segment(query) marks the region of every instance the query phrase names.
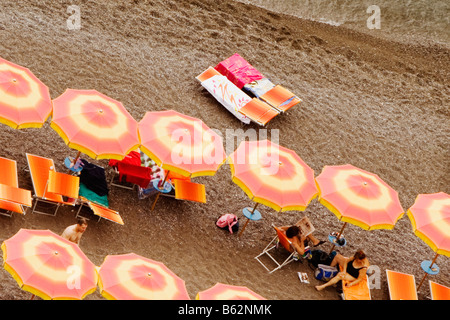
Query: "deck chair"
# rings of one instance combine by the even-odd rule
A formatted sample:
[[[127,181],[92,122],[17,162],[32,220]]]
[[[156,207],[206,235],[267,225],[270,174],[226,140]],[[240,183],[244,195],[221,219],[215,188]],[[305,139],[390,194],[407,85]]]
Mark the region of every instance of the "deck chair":
[[[432,300],[450,300],[450,288],[439,284],[429,280],[430,291]]]
[[[51,159],[26,153],[26,156],[34,191],[33,197],[35,202],[31,212],[55,216],[61,205],[66,205],[75,206],[78,196],[78,188],[79,178],[65,173],[56,173],[55,166],[53,160]],[[44,211],[38,211],[37,206],[40,201],[55,206],[55,211],[51,213]]]
[[[415,279],[414,275],[403,273],[398,272],[390,270],[386,270],[388,287],[389,291],[390,299],[393,300],[418,300],[418,297],[416,287]]]
[[[273,107],[281,112],[285,112],[297,104],[301,102],[301,99],[297,97],[291,92],[282,86],[277,84],[275,87],[268,91],[264,94],[259,97]]]
[[[279,114],[279,112],[268,104],[258,99],[250,97],[226,77],[210,66],[208,69],[195,78],[200,81],[202,86],[212,95],[230,112],[237,118],[247,125],[252,121],[262,126],[266,125],[269,121]]]
[[[31,207],[32,196],[31,195],[31,191],[19,188],[18,184],[17,161],[0,157],[0,214],[11,217],[14,212],[22,214],[26,214],[23,206]]]
[[[81,204],[79,209],[77,212],[76,217],[82,216],[83,217],[89,220],[89,218],[81,215],[81,210],[84,205],[85,205],[90,208],[93,214],[97,216],[98,218],[98,222],[103,218],[114,222],[119,224],[124,225],[124,223],[121,217],[118,212],[102,205],[93,202],[84,197],[80,197]]]
[[[295,260],[294,259],[295,250],[293,247],[291,241],[287,237],[282,230],[272,225],[276,233],[276,235],[263,250],[260,254],[254,258],[259,261],[262,266],[270,273],[272,273]],[[272,250],[277,249],[280,244],[290,255],[286,258],[281,263],[279,258],[275,258],[271,253]],[[266,255],[277,265],[272,270],[263,262],[261,258]]]
[[[371,300],[371,294],[369,286],[368,277],[366,273],[366,276],[364,280],[355,285],[350,287],[346,287],[346,285],[347,281],[342,281],[342,288],[343,294],[342,296],[344,300]],[[340,265],[340,270],[342,273],[343,269]]]
[[[119,162],[116,167],[112,167],[113,171],[113,175],[108,185],[133,190],[135,185],[138,185],[142,188],[146,188],[150,182],[152,177],[152,169],[148,167],[139,166],[132,164]]]

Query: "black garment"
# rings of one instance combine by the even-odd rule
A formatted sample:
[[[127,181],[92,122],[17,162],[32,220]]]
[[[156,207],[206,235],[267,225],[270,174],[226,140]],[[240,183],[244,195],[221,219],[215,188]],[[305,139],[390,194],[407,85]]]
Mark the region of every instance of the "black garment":
[[[367,267],[356,268],[353,266],[353,262],[354,260],[351,261],[351,262],[347,264],[347,267],[346,272],[350,275],[356,279],[359,277],[359,273],[361,269],[365,268]]]
[[[108,195],[109,191],[108,187],[104,168],[88,162],[87,160],[81,159],[83,163],[83,168],[80,174],[80,182],[84,184],[88,188],[99,195],[99,196],[103,196]]]

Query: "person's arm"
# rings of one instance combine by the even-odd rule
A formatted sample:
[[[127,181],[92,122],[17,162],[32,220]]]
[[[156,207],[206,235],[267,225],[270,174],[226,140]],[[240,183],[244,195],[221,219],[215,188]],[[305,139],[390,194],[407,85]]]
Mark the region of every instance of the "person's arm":
[[[349,282],[347,282],[346,287],[350,287],[355,285],[362,281],[366,275],[366,267],[362,268],[361,269],[359,272],[358,278],[353,281]]]

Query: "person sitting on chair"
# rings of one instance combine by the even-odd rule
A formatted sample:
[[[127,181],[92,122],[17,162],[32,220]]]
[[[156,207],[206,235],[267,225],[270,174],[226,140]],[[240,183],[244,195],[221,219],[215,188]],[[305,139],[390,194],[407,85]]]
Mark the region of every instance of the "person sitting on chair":
[[[314,247],[318,246],[324,243],[325,241],[320,240],[311,234],[307,236],[302,235],[300,228],[296,225],[291,226],[283,226],[278,228],[283,231],[287,237],[291,242],[293,246],[299,255],[303,256],[305,253],[305,247],[307,247],[310,241],[313,243]]]
[[[350,287],[356,285],[365,278],[367,271],[368,266],[369,268],[369,262],[365,254],[362,250],[358,250],[353,257],[346,257],[340,254],[336,255],[331,263],[332,267],[339,265],[343,268],[343,271],[338,273],[335,277],[323,285],[318,286],[314,287],[319,291],[327,287],[335,284],[342,280],[347,280],[346,287]]]

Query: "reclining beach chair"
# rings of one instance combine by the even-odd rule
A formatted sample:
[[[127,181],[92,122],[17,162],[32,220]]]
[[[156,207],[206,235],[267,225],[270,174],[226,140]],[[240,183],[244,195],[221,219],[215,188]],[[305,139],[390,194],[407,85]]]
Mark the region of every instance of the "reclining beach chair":
[[[235,54],[216,65],[215,69],[226,77],[240,89],[266,102],[280,112],[284,112],[302,101],[300,99],[287,89],[280,85],[275,85],[260,72],[243,58],[239,54],[235,53]]]
[[[272,119],[277,116],[279,112],[266,103],[256,98],[251,98],[226,77],[210,66],[208,69],[196,77],[201,83],[202,86],[212,95],[230,112],[243,123],[248,124],[252,121],[259,125],[264,126]]]
[[[281,268],[294,261],[294,255],[296,251],[295,250],[291,242],[287,237],[282,230],[272,225],[272,226],[276,232],[276,235],[263,250],[260,254],[255,257],[266,270],[271,273]],[[290,255],[281,262],[279,258],[274,257],[271,253],[272,250],[277,249],[281,245]],[[261,257],[266,255],[276,264],[275,268],[271,269],[262,261]]]
[[[450,288],[439,284],[429,280],[430,291],[432,300],[450,300]]]
[[[414,275],[388,270],[386,270],[388,287],[389,291],[390,299],[393,300],[418,300],[418,297],[416,287],[415,279]]]
[[[48,158],[38,156],[26,153],[26,155],[30,174],[33,186],[35,202],[31,212],[55,216],[60,206],[65,205],[75,206],[78,197],[79,177],[63,173],[56,173],[55,166],[53,160]],[[56,206],[55,211],[52,213],[37,210],[38,201]]]
[[[150,182],[152,175],[152,169],[148,167],[141,166],[141,162],[140,153],[136,151],[131,151],[124,159],[120,161],[111,159],[108,164],[113,172],[112,177],[110,180],[109,185],[123,188],[133,190],[136,184],[142,188],[146,188]]]
[[[18,184],[17,161],[0,157],[0,214],[11,217],[13,212],[25,214],[24,206],[32,207],[32,200],[31,191],[19,188]]]
[[[76,217],[82,216],[81,213],[81,210],[83,206],[87,206],[92,212],[92,213],[98,217],[98,222],[103,218],[116,223],[123,225],[124,223],[121,217],[117,211],[110,209],[107,207],[93,202],[88,200],[87,198],[81,196],[80,198],[81,204],[78,211],[77,212]],[[89,220],[88,216],[83,216],[83,217]]]
[[[369,286],[368,278],[367,273],[365,279],[357,284],[350,287],[346,287],[346,285],[347,281],[342,281],[342,287],[343,293],[342,298],[345,300],[371,300],[371,294]],[[340,265],[340,270],[342,273],[343,269]]]

